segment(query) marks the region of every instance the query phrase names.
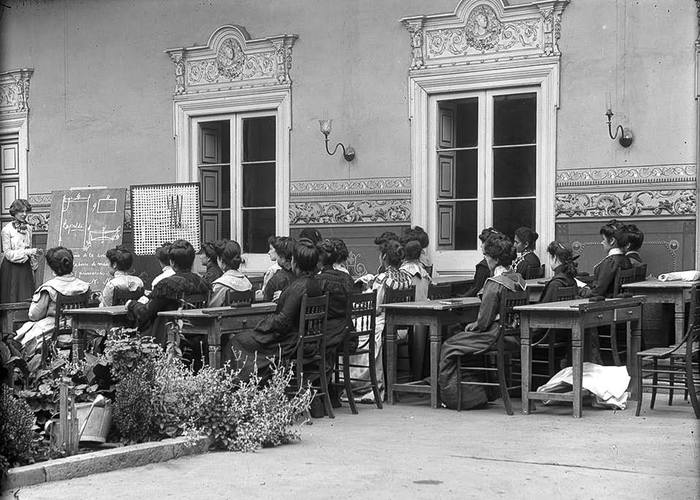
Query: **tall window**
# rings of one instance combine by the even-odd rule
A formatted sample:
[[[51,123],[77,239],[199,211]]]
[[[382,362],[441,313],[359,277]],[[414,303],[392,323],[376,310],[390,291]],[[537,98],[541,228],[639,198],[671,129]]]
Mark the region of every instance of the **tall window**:
[[[478,234],[485,227],[491,226],[511,236],[516,228],[523,225],[536,229],[536,203],[538,146],[537,141],[537,103],[538,93],[536,89],[478,91],[466,94],[435,96],[433,100],[435,113],[435,124],[434,215],[436,250],[479,252]]]
[[[267,237],[276,234],[277,143],[277,119],[275,114],[255,113],[240,113],[213,120],[205,118],[198,119],[198,169],[202,190],[202,224],[204,241],[231,237],[240,243],[244,252],[264,254],[268,250]]]

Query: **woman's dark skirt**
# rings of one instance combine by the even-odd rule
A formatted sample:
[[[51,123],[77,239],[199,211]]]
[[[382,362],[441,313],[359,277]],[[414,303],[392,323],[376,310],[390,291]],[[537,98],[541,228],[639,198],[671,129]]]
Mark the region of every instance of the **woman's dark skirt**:
[[[2,264],[0,264],[0,303],[8,303],[26,301],[31,300],[33,294],[35,289],[34,275],[29,260],[21,264],[11,262],[7,259],[3,259]]]

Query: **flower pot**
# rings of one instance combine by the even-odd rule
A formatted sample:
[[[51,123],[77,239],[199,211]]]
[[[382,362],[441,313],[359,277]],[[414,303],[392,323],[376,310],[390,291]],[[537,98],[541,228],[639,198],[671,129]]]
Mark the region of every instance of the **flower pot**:
[[[110,430],[112,421],[112,412],[113,408],[111,403],[107,403],[103,406],[94,406],[90,414],[91,403],[86,402],[75,404],[78,421],[78,429],[83,433],[80,437],[80,442],[92,442],[105,443]],[[87,424],[84,423],[87,418]]]

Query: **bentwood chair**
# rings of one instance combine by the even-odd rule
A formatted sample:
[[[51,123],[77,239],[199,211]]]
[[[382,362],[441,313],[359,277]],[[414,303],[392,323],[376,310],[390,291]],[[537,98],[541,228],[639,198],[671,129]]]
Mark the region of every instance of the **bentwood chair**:
[[[468,386],[472,385],[493,388],[498,387],[507,415],[513,415],[509,391],[521,388],[520,383],[511,381],[511,363],[513,354],[518,352],[506,349],[506,338],[510,338],[516,340],[519,349],[519,316],[513,307],[529,304],[529,295],[527,290],[521,291],[503,290],[499,312],[499,325],[497,337],[489,346],[469,357],[472,361],[475,357],[483,362],[478,365],[464,366],[462,357],[458,357],[458,365],[459,383],[457,408],[460,412],[462,405],[462,386]],[[481,376],[482,380],[465,380],[465,376],[472,375]],[[493,375],[497,377],[497,382],[493,382]]]
[[[369,369],[370,381],[375,403],[379,409],[383,408],[377,379],[376,366],[376,342],[375,335],[376,313],[376,290],[371,293],[352,293],[349,297],[348,307],[349,323],[353,325],[345,334],[338,356],[342,361],[343,381],[341,385],[339,378],[339,363],[336,363],[336,373],[335,382],[337,386],[343,385],[345,390],[352,413],[357,414],[357,408],[353,394],[352,382],[366,382],[366,380],[352,377],[350,372],[351,368]],[[366,357],[368,361],[367,365],[352,361],[351,357],[359,356]]]
[[[254,300],[255,296],[255,292],[252,288],[249,290],[242,291],[230,289],[226,290],[225,300],[224,304],[233,307],[241,307],[250,306]]]
[[[622,358],[626,356],[627,352],[627,347],[626,343],[628,324],[625,329],[618,330],[617,325],[612,323],[607,333],[607,328],[603,327],[605,330],[599,328],[599,340],[608,340],[608,346],[604,347],[601,341],[600,352],[610,352],[612,360],[615,366],[622,366]],[[628,269],[618,269],[616,273],[613,288],[613,297],[621,297],[626,293],[622,287],[622,285],[638,281],[638,270],[633,267]],[[621,340],[622,336],[626,340]]]
[[[72,347],[73,338],[71,324],[69,317],[63,313],[67,310],[87,307],[91,294],[90,290],[79,294],[70,296],[57,293],[54,328],[51,337],[50,342],[43,342],[42,347],[42,365],[44,367],[49,357],[49,350],[64,350]],[[82,352],[84,346],[78,344],[78,352]]]
[[[570,345],[569,340],[557,340],[557,335],[558,331],[555,329],[548,329],[542,338],[531,344],[534,353],[536,349],[547,350],[547,360],[537,359],[532,360],[533,366],[540,365],[546,365],[547,368],[546,373],[533,373],[533,378],[543,378],[547,380],[559,371],[556,354],[557,350]],[[577,298],[577,286],[561,287],[557,289],[554,299],[556,301],[572,300]]]
[[[658,347],[645,350],[637,353],[637,390],[639,394],[635,416],[639,416],[642,404],[644,389],[651,389],[650,409],[654,409],[658,389],[669,391],[668,405],[672,405],[673,401],[674,391],[683,391],[689,398],[697,419],[700,419],[700,307],[700,284],[696,284],[692,290],[689,323],[685,334],[680,343],[666,347]]]
[[[328,293],[318,297],[309,297],[305,294],[302,299],[299,322],[299,337],[296,349],[296,355],[293,361],[294,375],[289,384],[293,391],[301,391],[309,385],[315,392],[316,397],[322,397],[326,413],[330,418],[334,418],[328,387],[328,368],[326,348],[326,323],[329,298]]]
[[[124,305],[129,300],[137,300],[143,296],[143,289],[144,288],[140,287],[135,290],[130,290],[126,289],[116,288],[113,295],[112,302],[113,305]]]

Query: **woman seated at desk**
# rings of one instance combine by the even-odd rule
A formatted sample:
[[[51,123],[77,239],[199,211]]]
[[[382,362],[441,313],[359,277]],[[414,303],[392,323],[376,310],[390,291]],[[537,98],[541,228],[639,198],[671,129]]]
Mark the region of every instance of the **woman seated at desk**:
[[[254,329],[250,329],[229,337],[223,352],[224,361],[231,360],[236,367],[241,370],[239,376],[244,379],[249,378],[256,369],[263,379],[267,377],[272,360],[279,358],[284,361],[295,356],[299,333],[300,308],[304,293],[311,297],[322,295],[318,280],[314,280],[319,256],[316,246],[309,239],[301,239],[294,246],[292,253],[291,266],[297,278],[280,294],[275,312],[262,319]]]
[[[505,235],[497,234],[487,238],[482,247],[484,257],[493,276],[487,279],[484,285],[477,320],[467,325],[465,331],[457,334],[446,340],[442,347],[440,361],[439,384],[442,401],[450,408],[457,408],[458,391],[462,391],[462,410],[480,406],[488,402],[490,397],[482,386],[472,386],[460,387],[457,369],[457,362],[460,357],[478,352],[494,344],[499,331],[498,315],[501,304],[501,298],[504,290],[521,291],[525,289],[525,283],[521,276],[511,269],[512,262],[515,257],[515,250],[511,241]],[[507,349],[517,350],[520,346],[509,338]]]
[[[53,332],[55,324],[57,294],[69,296],[79,295],[89,290],[89,284],[73,275],[73,255],[70,249],[63,247],[50,248],[46,253],[46,262],[52,271],[55,277],[42,284],[35,292],[32,298],[28,313],[30,321],[24,324],[17,332],[16,340],[22,344],[26,359],[31,358],[41,347],[46,338]]]
[[[569,287],[576,287],[577,265],[572,249],[556,241],[552,241],[547,248],[550,266],[554,272],[554,276],[546,283],[539,302],[552,302],[557,300],[557,293],[560,288]]]
[[[133,262],[133,254],[125,247],[120,245],[106,252],[106,258],[108,259],[113,277],[104,287],[101,298],[100,307],[112,306],[114,302],[114,294],[116,290],[124,290],[134,292],[140,289],[143,290],[144,286],[143,281],[138,277],[132,275],[127,272],[131,269]]]
[[[174,271],[173,275],[163,278],[154,287],[145,303],[134,300],[128,301],[126,305],[130,315],[136,320],[140,333],[151,335],[162,341],[164,333],[156,320],[159,311],[176,310],[181,306],[181,300],[188,295],[208,295],[210,291],[209,285],[197,274],[190,272],[195,258],[195,250],[188,241],[180,239],[173,242],[168,248],[169,264]]]
[[[489,276],[491,276],[491,271],[485,258],[476,265],[473,284],[464,295],[466,297],[475,297],[480,292]],[[483,244],[490,236],[503,234],[491,227],[482,230],[479,236],[483,250]]]
[[[209,307],[215,307],[228,305],[228,295],[230,291],[248,291],[252,289],[252,284],[244,274],[238,270],[242,262],[240,245],[236,241],[228,240],[220,240],[216,242],[214,247],[216,252],[218,266],[224,271],[223,275],[215,280],[212,285],[212,294],[208,304]]]

